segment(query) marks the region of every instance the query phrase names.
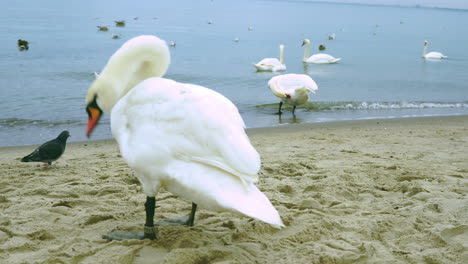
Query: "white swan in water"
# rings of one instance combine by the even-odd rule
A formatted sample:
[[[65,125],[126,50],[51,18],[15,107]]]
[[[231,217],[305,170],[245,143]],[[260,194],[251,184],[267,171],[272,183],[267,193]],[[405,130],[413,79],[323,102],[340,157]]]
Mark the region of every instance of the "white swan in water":
[[[284,63],[284,45],[280,45],[279,47],[280,51],[280,59],[274,58],[266,58],[262,60],[256,64],[253,64],[257,70],[258,71],[282,71],[286,70],[286,67]]]
[[[303,62],[307,63],[322,64],[332,63],[336,63],[342,59],[340,58],[336,58],[328,54],[321,53],[315,54],[309,57],[310,49],[310,41],[307,39],[305,39],[302,44],[302,46],[306,45],[305,46],[303,61]]]
[[[193,225],[197,204],[209,210],[237,212],[260,220],[279,228],[284,226],[277,211],[268,199],[254,184],[258,178],[257,174],[260,168],[260,157],[250,142],[244,130],[244,123],[237,109],[232,102],[219,93],[201,86],[177,82],[172,80],[158,77],[164,75],[170,63],[170,54],[166,42],[154,36],[139,36],[128,41],[112,55],[107,64],[90,87],[86,96],[86,101],[89,120],[86,134],[89,137],[103,112],[111,112],[111,127],[113,136],[117,141],[123,158],[134,171],[142,186],[147,198],[145,205],[147,215],[144,232],[138,234],[120,231],[113,232],[104,237],[109,239],[147,238],[155,239],[157,230],[154,226],[153,219],[155,207],[155,197],[161,187],[179,196],[192,201],[192,211],[189,218],[179,223]]]
[[[448,57],[439,52],[431,52],[427,53],[428,45],[429,44],[427,40],[425,40],[424,43],[424,45],[422,57],[425,59],[443,59]]]
[[[318,87],[314,80],[310,76],[303,74],[286,74],[280,75],[274,77],[269,80],[268,85],[270,89],[274,95],[281,99],[279,106],[278,114],[282,114],[281,110],[283,102],[293,106],[292,114],[295,115],[296,106],[306,103],[309,99],[309,93],[311,92],[315,93]]]

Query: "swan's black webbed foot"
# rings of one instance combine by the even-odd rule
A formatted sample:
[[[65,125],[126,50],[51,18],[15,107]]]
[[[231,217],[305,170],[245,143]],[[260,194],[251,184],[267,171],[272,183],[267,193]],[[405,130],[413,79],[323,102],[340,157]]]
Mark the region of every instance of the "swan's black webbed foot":
[[[156,225],[161,226],[161,225],[180,226],[180,225],[193,226],[195,221],[195,213],[197,208],[197,204],[193,203],[192,202],[192,207],[191,212],[189,215],[180,217],[179,218],[171,219],[163,221],[158,222]]]
[[[190,222],[190,216],[188,215],[186,216],[182,216],[177,218],[165,220],[163,221],[157,222],[156,225],[161,226],[179,226],[184,225],[189,226],[193,226],[193,223]]]
[[[135,239],[140,240],[147,239],[154,240],[158,238],[157,234],[158,230],[157,227],[148,227],[144,226],[144,232],[138,232],[124,231],[115,229],[109,233],[102,236],[103,239],[114,240],[128,240]]]

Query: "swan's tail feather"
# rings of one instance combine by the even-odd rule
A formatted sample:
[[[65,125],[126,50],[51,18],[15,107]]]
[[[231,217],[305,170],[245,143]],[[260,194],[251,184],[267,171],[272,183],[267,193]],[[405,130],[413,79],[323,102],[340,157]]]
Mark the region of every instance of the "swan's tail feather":
[[[252,184],[248,195],[240,197],[233,197],[237,201],[232,205],[235,205],[234,210],[239,212],[245,215],[259,220],[269,224],[278,229],[285,227],[283,223],[277,210],[273,206],[269,200],[256,186]]]
[[[333,60],[332,59],[331,63],[336,63],[341,60],[341,58],[337,58]]]
[[[189,162],[181,160],[172,164],[167,170],[168,174],[171,175],[171,179],[167,181],[164,187],[171,192],[195,203],[201,207],[209,210],[220,211],[229,211],[239,213],[243,215],[257,219],[278,228],[284,227],[279,214],[270,201],[252,182],[246,186],[247,180],[243,183],[235,176],[223,169],[214,166],[210,166],[197,162]]]

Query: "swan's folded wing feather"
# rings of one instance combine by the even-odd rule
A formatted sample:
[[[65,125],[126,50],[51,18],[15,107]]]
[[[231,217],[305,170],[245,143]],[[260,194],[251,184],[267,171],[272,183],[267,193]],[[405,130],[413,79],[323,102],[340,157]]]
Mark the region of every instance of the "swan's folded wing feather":
[[[191,153],[191,159],[194,161],[217,167],[230,173],[239,176],[242,182],[247,183],[253,182],[258,178],[257,174],[260,168],[260,157],[257,151],[253,147],[245,132],[245,125],[237,109],[232,102],[220,94],[206,88],[199,86],[186,84],[185,86],[191,90],[194,96],[190,99],[186,109],[188,127],[192,128],[192,133],[188,136],[194,142],[199,144],[194,153]]]
[[[266,58],[257,63],[257,65],[268,66],[273,67],[277,65],[281,65],[281,64],[278,59],[274,58]]]
[[[278,97],[283,98],[287,96],[284,94],[292,94],[296,89],[305,88],[314,93],[318,88],[315,82],[310,76],[302,74],[285,74],[279,75],[274,77],[269,80],[268,85],[272,92]]]
[[[169,156],[213,166],[237,176],[242,182],[247,183],[255,181],[260,167],[260,158],[258,153],[251,144],[244,130],[244,123],[237,109],[232,102],[217,92],[197,85],[185,84],[162,78],[149,78],[130,91],[114,108],[112,112],[112,130],[121,147],[122,154],[130,164],[134,162],[148,162],[159,161]],[[125,149],[125,145],[132,146],[134,149]],[[131,140],[131,144],[120,143]]]

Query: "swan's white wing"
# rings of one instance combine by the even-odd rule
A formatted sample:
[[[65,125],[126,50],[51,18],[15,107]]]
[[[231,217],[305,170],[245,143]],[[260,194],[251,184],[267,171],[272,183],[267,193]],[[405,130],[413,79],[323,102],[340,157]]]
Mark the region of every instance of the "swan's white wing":
[[[255,64],[253,65],[260,71],[281,71],[286,69],[286,66],[279,61],[278,59],[274,58],[266,58]]]
[[[147,170],[150,164],[162,167],[175,160],[180,160],[200,163],[217,168],[237,176],[243,182],[247,184],[256,180],[258,171],[260,167],[260,156],[251,144],[244,130],[244,123],[237,109],[230,101],[220,94],[204,87],[189,84],[185,84],[162,78],[151,78],[142,82],[121,99],[112,111],[111,122],[113,135],[118,141],[123,156],[131,167],[137,170]]]
[[[301,88],[305,88],[310,91],[315,93],[318,87],[314,80],[310,76],[302,74],[285,74],[283,75],[279,75],[274,77],[269,80],[268,85],[271,90],[277,97],[284,98],[286,94],[292,94],[296,89]]]
[[[328,54],[320,53],[319,54],[315,54],[311,56],[307,59],[307,62],[312,63],[335,63],[342,59],[340,58],[336,58]]]
[[[257,63],[257,65],[274,66],[280,64],[281,64],[279,60],[275,58],[266,58]]]
[[[439,59],[446,58],[448,57],[439,52],[430,52],[425,55],[425,58],[430,59]]]

